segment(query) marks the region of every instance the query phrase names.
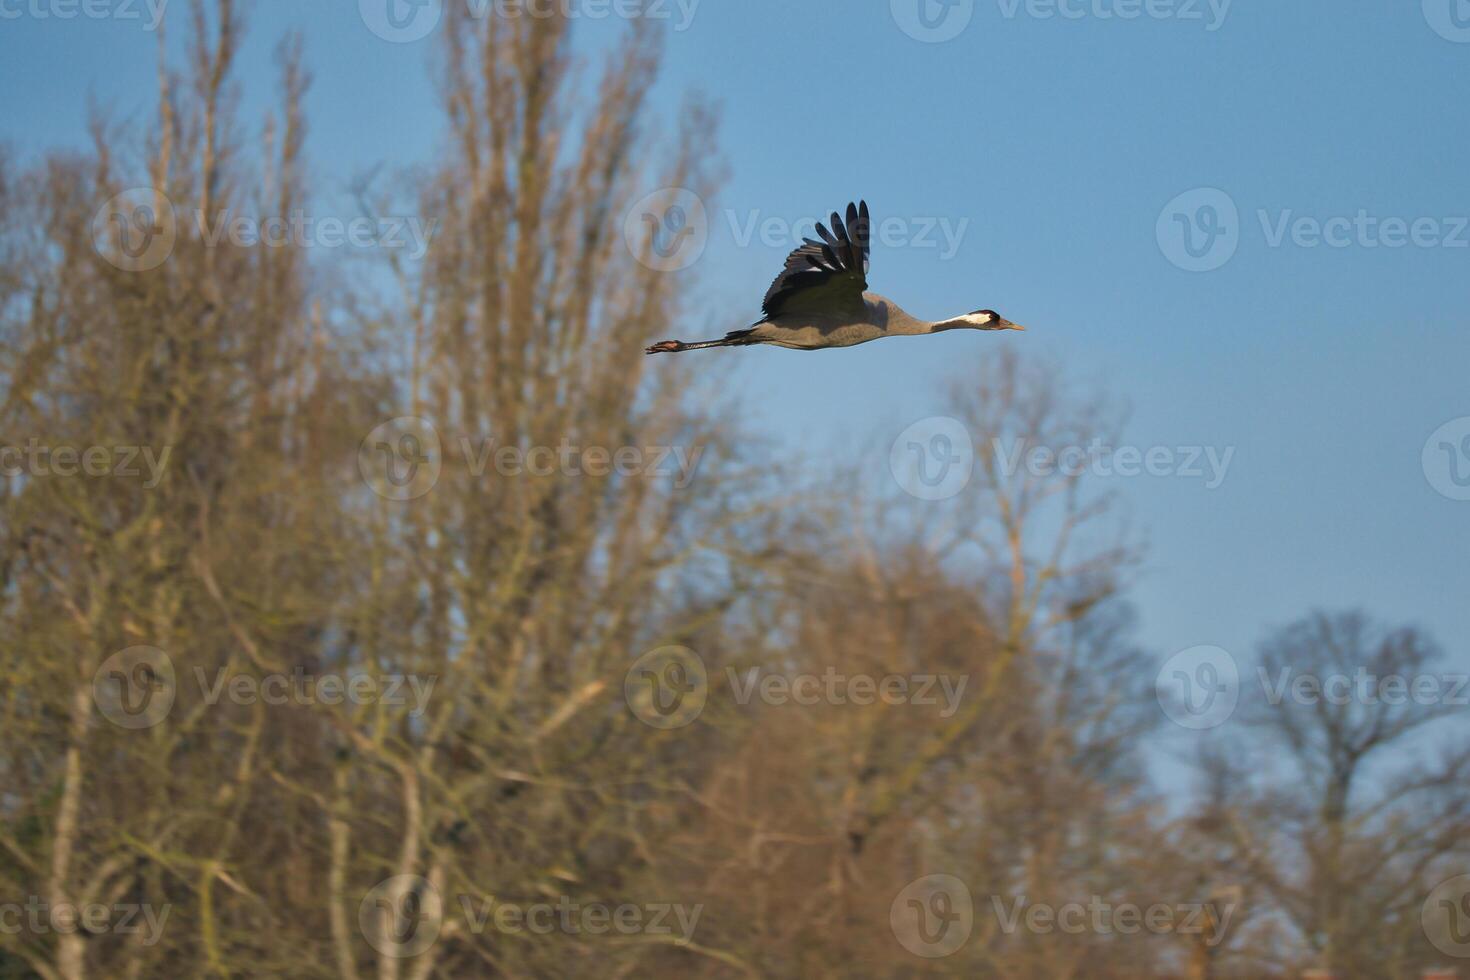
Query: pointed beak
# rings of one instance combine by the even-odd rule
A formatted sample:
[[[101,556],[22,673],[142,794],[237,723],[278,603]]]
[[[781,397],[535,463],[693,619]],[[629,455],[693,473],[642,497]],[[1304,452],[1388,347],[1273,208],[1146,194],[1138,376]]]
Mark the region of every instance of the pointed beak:
[[[1005,329],[1020,331],[1024,331],[1027,329],[1023,326],[1012,322],[1007,322]]]

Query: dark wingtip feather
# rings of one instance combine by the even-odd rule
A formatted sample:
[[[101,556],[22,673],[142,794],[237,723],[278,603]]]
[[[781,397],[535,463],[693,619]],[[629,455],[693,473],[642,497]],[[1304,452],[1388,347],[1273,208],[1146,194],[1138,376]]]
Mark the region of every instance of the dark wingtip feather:
[[[854,285],[859,292],[867,286],[865,279],[869,249],[869,213],[865,199],[860,206],[851,202],[846,207],[846,222],[838,211],[831,212],[830,228],[819,221],[815,227],[821,242],[808,238],[788,256],[785,268],[768,290],[763,305],[764,312],[768,317],[776,314],[790,297],[810,288],[820,286],[834,276],[856,274]]]
[[[868,216],[865,201],[861,212],[855,203],[850,202],[847,209],[847,219],[849,246],[849,267],[865,272],[869,246]]]

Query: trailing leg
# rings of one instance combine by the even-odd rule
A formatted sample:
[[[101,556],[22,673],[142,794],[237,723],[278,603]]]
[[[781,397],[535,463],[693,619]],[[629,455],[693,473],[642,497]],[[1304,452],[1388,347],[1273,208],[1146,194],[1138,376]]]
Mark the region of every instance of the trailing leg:
[[[689,343],[673,340],[664,341],[646,348],[645,354],[682,352],[683,351],[726,346],[739,346],[760,342],[751,337],[752,331],[748,329],[731,332],[724,339]]]

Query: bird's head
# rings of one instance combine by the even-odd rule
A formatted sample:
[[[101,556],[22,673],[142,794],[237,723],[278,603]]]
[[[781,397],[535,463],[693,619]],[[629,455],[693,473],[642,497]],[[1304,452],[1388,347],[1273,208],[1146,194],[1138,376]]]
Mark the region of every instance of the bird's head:
[[[985,309],[976,311],[959,318],[963,324],[974,329],[987,330],[1022,330],[1026,328],[1008,320],[992,310]]]

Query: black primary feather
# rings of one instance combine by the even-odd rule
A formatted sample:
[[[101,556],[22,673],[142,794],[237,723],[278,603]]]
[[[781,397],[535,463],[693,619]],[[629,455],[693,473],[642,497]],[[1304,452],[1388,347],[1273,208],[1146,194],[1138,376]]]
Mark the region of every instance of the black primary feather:
[[[831,214],[832,231],[819,222],[815,229],[822,240],[805,239],[803,244],[789,254],[782,272],[772,284],[763,301],[763,312],[766,318],[775,316],[792,305],[805,292],[821,289],[823,299],[830,297],[843,305],[862,304],[862,292],[867,289],[866,274],[870,251],[870,221],[868,207],[865,201],[858,205],[849,203],[845,224],[837,211]]]

